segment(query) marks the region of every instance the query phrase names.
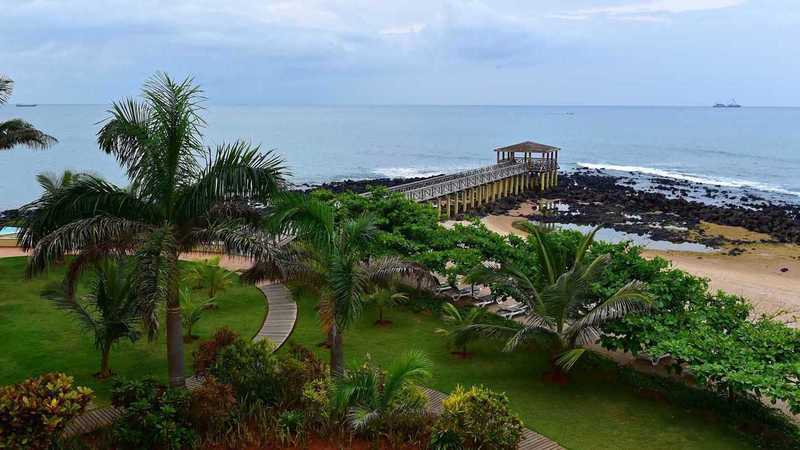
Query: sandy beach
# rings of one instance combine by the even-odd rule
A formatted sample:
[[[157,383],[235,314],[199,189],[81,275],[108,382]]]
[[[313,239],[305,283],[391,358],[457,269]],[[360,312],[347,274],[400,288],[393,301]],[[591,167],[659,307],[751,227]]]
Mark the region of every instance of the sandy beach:
[[[777,314],[780,319],[794,326],[800,326],[800,245],[761,243],[770,236],[740,228],[703,223],[703,230],[706,235],[717,235],[747,243],[725,246],[717,252],[707,253],[680,251],[644,250],[643,255],[647,257],[659,256],[671,261],[674,266],[698,276],[708,278],[712,289],[718,289],[750,299],[754,306],[754,314]],[[487,228],[500,234],[523,236],[527,233],[513,227],[513,222],[522,219],[536,210],[535,202],[527,201],[505,215],[488,215],[481,219]],[[731,248],[739,248],[744,253],[734,256],[728,254]],[[445,223],[452,225],[454,221]]]

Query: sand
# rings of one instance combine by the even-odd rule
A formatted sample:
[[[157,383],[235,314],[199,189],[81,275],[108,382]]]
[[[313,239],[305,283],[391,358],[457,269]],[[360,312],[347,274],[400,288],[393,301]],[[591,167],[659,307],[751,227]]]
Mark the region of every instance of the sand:
[[[698,276],[708,278],[712,289],[721,290],[748,298],[754,306],[754,315],[770,314],[795,327],[800,327],[800,245],[762,243],[768,236],[739,228],[706,223],[701,226],[707,236],[720,235],[729,239],[750,241],[746,244],[732,245],[716,253],[647,250],[642,254],[646,257],[660,256],[671,261],[674,266]],[[528,201],[504,216],[488,215],[481,220],[488,229],[504,235],[513,234],[524,237],[526,233],[513,227],[514,222],[532,213],[536,205]],[[742,249],[745,253],[735,256],[728,255],[726,251],[735,247]]]

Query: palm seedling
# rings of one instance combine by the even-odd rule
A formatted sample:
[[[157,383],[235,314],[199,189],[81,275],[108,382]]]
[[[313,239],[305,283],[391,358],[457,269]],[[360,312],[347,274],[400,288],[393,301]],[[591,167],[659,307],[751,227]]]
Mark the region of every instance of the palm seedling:
[[[55,306],[71,314],[87,333],[93,335],[95,347],[101,352],[100,371],[95,375],[101,379],[108,378],[112,374],[110,366],[110,354],[112,347],[122,339],[127,339],[131,342],[137,341],[140,335],[138,328],[141,316],[140,304],[133,285],[134,279],[132,272],[123,262],[105,260],[95,264],[95,277],[90,286],[88,293],[79,299],[61,284],[48,287],[42,296],[54,302]]]
[[[184,331],[184,342],[190,342],[199,338],[193,334],[193,328],[202,318],[204,312],[215,307],[217,298],[213,297],[203,301],[194,300],[192,296],[192,292],[190,288],[183,286],[179,293],[182,312],[182,323]]]
[[[200,261],[195,265],[189,275],[189,277],[196,285],[199,288],[208,289],[208,298],[213,298],[220,292],[231,286],[232,282],[232,274],[228,271],[220,266],[220,256],[211,258]]]
[[[452,354],[465,358],[470,357],[466,346],[471,342],[481,337],[480,326],[485,323],[485,310],[478,308],[472,308],[465,310],[461,310],[450,303],[445,303],[442,308],[443,309],[442,316],[444,321],[450,325],[448,328],[440,328],[436,330],[436,333],[447,338],[455,350]]]
[[[384,310],[389,307],[404,303],[408,300],[408,295],[402,292],[397,292],[395,289],[391,288],[376,286],[374,290],[368,295],[366,299],[368,303],[373,303],[378,310],[378,318],[375,324],[381,326],[388,325],[392,323],[390,320],[384,320]]]

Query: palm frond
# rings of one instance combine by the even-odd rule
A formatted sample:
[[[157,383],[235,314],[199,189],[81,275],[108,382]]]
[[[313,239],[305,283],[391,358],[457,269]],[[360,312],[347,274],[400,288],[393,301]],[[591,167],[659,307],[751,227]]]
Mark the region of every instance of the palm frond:
[[[566,372],[571,370],[575,363],[589,350],[584,348],[575,348],[564,352],[559,355],[555,362],[560,367]]]
[[[646,284],[639,281],[631,281],[606,300],[600,303],[593,308],[584,316],[570,325],[569,329],[574,331],[585,326],[598,326],[608,321],[622,318],[631,313],[646,310],[651,302],[651,297],[646,288]]]
[[[382,407],[387,408],[402,388],[410,384],[416,384],[428,379],[432,376],[432,372],[433,364],[429,357],[419,350],[412,350],[403,354],[391,364],[386,374],[383,391],[383,403]]]
[[[45,149],[57,143],[57,139],[35,128],[32,124],[20,119],[12,119],[4,122],[0,122],[0,150],[10,149],[16,146],[21,145],[33,149]]]
[[[0,74],[0,104],[5,104],[11,95],[13,91],[13,81],[10,79]]]
[[[586,253],[591,246],[594,240],[594,237],[598,231],[602,228],[602,224],[597,226],[589,233],[584,236],[576,251],[576,254],[573,266],[576,266],[582,263],[583,260]]]

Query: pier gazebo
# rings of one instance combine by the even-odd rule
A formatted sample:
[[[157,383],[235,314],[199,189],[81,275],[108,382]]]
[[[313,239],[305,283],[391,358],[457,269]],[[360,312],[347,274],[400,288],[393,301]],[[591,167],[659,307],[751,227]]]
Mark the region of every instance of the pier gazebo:
[[[495,149],[497,164],[452,174],[440,176],[392,187],[391,191],[403,193],[406,197],[414,201],[431,203],[445,219],[481,205],[492,202],[511,195],[517,195],[524,191],[539,190],[544,191],[558,184],[558,158],[559,148],[529,141]]]

